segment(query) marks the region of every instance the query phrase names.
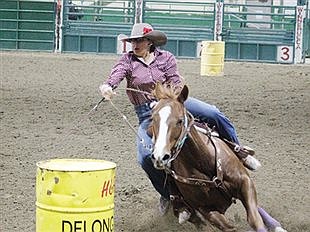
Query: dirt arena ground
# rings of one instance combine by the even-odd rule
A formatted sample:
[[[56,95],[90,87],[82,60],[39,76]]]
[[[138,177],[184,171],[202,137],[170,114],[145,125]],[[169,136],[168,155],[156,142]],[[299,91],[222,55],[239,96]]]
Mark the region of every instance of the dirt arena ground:
[[[0,232],[35,232],[35,191],[36,162],[53,158],[88,158],[109,160],[117,163],[117,174],[115,195],[115,231],[138,232],[178,231],[183,232],[196,231],[191,224],[179,225],[171,212],[166,217],[159,217],[157,210],[158,196],[152,188],[146,176],[136,162],[135,135],[108,102],[101,104],[97,111],[89,116],[87,114],[100,99],[98,85],[107,77],[118,56],[84,55],[11,52],[0,52],[1,95],[0,118],[1,125],[0,168],[0,201],[1,209]],[[235,123],[241,142],[254,148],[263,166],[259,171],[251,174],[257,186],[259,203],[276,218],[280,221],[289,232],[310,232],[310,138],[310,65],[289,65],[225,62],[225,75],[221,77],[200,77],[200,60],[179,59],[178,63],[180,72],[186,79],[191,95],[216,105]],[[239,201],[227,211],[227,215],[240,231],[248,231],[245,212]],[[136,127],[136,118],[123,90],[119,89],[114,102]]]

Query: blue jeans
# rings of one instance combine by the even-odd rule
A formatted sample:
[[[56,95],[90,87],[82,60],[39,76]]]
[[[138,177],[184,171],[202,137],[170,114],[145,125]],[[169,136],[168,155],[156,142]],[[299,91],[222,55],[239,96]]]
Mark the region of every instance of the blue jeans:
[[[161,195],[167,199],[169,199],[169,193],[167,185],[165,184],[166,176],[165,172],[161,170],[154,168],[151,158],[151,152],[149,148],[152,144],[152,139],[147,134],[147,130],[149,125],[151,121],[151,109],[148,104],[143,104],[145,105],[136,106],[135,110],[139,120],[139,124],[137,142],[137,158],[139,163],[143,169],[147,174],[150,180],[155,188]],[[185,107],[194,117],[199,119],[208,124],[212,128],[214,125],[216,129],[220,136],[236,143],[239,143],[237,135],[234,127],[227,117],[214,106],[190,97],[185,102]],[[141,143],[140,138],[144,140],[143,144]]]

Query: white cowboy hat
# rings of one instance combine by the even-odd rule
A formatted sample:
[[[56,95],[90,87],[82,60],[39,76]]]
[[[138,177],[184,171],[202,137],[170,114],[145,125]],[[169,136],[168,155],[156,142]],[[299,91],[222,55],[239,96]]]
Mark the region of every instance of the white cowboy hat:
[[[130,42],[131,39],[142,38],[146,38],[152,41],[154,46],[161,46],[167,43],[167,38],[166,34],[158,30],[154,30],[152,26],[150,24],[146,23],[135,23],[132,28],[131,34],[130,36],[122,35],[121,41],[122,40],[123,41]]]

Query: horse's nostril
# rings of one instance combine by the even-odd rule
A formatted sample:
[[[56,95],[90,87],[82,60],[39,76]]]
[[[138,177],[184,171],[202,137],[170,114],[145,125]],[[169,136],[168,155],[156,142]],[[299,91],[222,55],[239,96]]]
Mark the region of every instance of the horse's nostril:
[[[155,160],[155,158],[154,154],[151,154],[151,159],[154,160]]]
[[[165,154],[163,158],[164,161],[168,160],[169,158],[170,160],[170,154]]]

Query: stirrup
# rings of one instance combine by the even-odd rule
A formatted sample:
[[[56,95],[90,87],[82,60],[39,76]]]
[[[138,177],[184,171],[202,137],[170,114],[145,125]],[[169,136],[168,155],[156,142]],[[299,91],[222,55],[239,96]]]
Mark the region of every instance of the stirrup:
[[[255,151],[251,148],[247,146],[244,146],[242,147],[244,151],[248,153],[249,155],[254,156],[255,155]]]
[[[244,158],[248,155],[254,156],[255,155],[255,151],[251,148],[247,146],[243,146],[236,144],[235,145],[233,149],[235,153],[243,158]]]

